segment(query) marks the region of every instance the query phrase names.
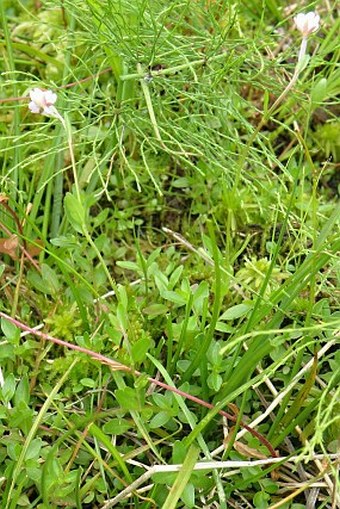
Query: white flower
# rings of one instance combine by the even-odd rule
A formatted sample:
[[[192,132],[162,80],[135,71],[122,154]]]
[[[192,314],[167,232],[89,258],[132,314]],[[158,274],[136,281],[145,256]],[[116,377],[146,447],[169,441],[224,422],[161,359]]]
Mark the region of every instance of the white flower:
[[[40,113],[44,115],[59,118],[60,116],[54,105],[57,99],[57,95],[50,90],[44,90],[39,88],[35,88],[30,91],[30,97],[31,101],[28,106],[31,112],[36,113]]]
[[[297,29],[302,33],[303,37],[307,37],[311,34],[317,31],[320,27],[320,16],[316,12],[312,11],[306,14],[300,13],[294,17],[295,24]]]

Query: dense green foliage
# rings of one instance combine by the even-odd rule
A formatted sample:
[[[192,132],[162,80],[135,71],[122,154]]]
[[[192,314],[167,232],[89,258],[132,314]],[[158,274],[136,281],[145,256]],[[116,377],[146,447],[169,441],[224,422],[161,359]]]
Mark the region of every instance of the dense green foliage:
[[[301,39],[292,19],[296,13],[281,0],[230,3],[226,0],[71,0],[0,0],[1,32],[0,91],[0,311],[22,323],[16,325],[1,315],[0,361],[0,509],[73,507],[78,509],[119,507],[164,508],[280,507],[285,508],[340,507],[336,492],[339,486],[334,459],[340,443],[339,388],[340,384],[338,262],[339,250],[337,184],[340,152],[337,92],[340,84],[338,22],[329,2],[315,4],[321,18],[321,29],[308,39],[308,48],[298,80],[277,103],[295,70]],[[55,106],[62,119],[34,114],[28,110],[29,92],[34,87],[52,90],[59,96]],[[23,326],[42,328],[48,334],[121,363],[129,370],[113,369],[106,362],[23,331]],[[269,458],[272,450],[279,457],[299,455],[298,466],[293,462],[223,465],[221,461],[254,461]],[[149,381],[150,376],[215,406],[210,408]],[[245,428],[254,421],[255,432]],[[229,412],[228,420],[218,410]]]

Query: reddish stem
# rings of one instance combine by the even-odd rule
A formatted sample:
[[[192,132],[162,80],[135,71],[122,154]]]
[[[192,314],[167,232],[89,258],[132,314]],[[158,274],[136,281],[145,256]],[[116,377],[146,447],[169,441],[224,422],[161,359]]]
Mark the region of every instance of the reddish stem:
[[[109,366],[116,370],[128,372],[136,376],[140,376],[143,374],[121,363],[94,351],[85,348],[54,337],[40,331],[33,329],[14,318],[0,311],[0,316],[7,320],[21,329],[41,338],[42,339],[85,354],[100,362]],[[151,377],[146,378],[149,382],[179,395],[209,409],[215,409],[214,405],[192,395]],[[268,440],[261,434],[253,429],[242,421],[238,424],[250,433],[260,441],[268,450],[272,457],[278,457],[278,454]],[[237,422],[237,417],[222,410],[218,410],[218,414],[222,415],[233,422]]]

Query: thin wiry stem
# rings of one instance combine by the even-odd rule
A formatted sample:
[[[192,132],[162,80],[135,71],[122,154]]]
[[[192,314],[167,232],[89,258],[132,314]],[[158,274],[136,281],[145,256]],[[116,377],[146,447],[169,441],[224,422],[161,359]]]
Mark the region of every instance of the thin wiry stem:
[[[303,60],[306,54],[307,46],[307,37],[303,37],[301,43],[298,55],[297,62],[293,75],[290,81],[286,87],[280,95],[275,101],[269,109],[263,114],[262,118],[257,127],[253,132],[249,138],[242,152],[238,162],[237,167],[235,179],[233,189],[237,191],[240,181],[241,175],[249,150],[263,126],[264,126],[280,104],[294,86],[303,68]]]

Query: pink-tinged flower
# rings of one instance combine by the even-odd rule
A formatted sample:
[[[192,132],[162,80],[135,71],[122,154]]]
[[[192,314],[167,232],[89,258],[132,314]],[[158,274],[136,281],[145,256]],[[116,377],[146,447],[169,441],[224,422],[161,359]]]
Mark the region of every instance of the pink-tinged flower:
[[[312,11],[305,14],[300,12],[297,16],[293,17],[297,28],[305,38],[311,34],[317,31],[320,27],[320,16],[316,12]]]
[[[40,113],[47,116],[51,116],[57,118],[60,116],[54,105],[57,99],[57,95],[50,90],[44,90],[39,88],[35,88],[30,91],[30,97],[31,101],[28,106],[32,113]]]

